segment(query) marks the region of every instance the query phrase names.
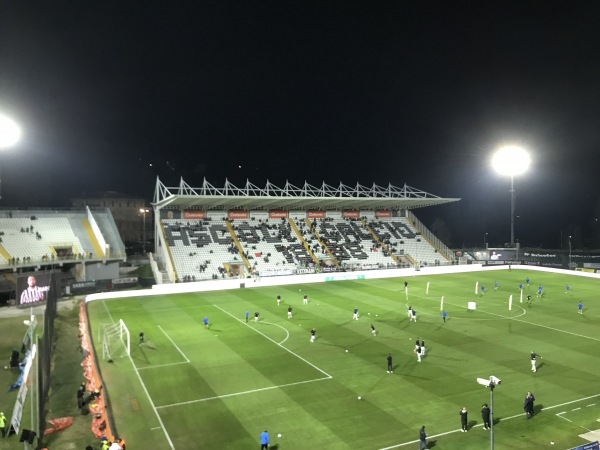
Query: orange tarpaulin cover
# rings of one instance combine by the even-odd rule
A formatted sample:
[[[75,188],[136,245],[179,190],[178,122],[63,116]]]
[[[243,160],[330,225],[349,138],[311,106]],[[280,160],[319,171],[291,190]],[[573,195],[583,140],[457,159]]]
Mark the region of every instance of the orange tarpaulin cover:
[[[73,421],[73,417],[61,417],[63,418],[52,419],[47,421],[55,428],[49,428],[44,431],[44,436],[52,433],[57,432],[68,427],[72,425]]]
[[[93,354],[93,350],[88,333],[87,319],[83,302],[80,302],[79,326],[81,346],[86,356],[81,363],[83,370],[83,375],[86,381],[86,390],[90,392],[101,391],[102,385],[98,371],[94,363]],[[93,403],[88,404],[92,421],[92,431],[97,438],[104,436],[111,441],[115,441],[115,436],[110,428],[105,403],[104,396],[102,395],[94,399]]]

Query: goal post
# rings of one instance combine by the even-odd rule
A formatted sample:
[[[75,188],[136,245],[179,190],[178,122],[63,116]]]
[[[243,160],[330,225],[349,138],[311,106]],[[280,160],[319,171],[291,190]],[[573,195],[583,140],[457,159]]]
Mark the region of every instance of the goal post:
[[[102,338],[102,345],[103,359],[111,361],[116,357],[130,356],[130,348],[131,344],[130,333],[122,318],[117,322],[112,324],[108,324],[104,326]]]

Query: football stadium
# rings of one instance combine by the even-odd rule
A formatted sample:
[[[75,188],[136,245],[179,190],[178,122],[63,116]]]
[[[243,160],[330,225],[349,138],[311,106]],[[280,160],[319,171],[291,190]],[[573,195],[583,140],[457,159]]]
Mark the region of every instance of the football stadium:
[[[175,187],[166,186],[157,177],[151,210],[139,210],[152,238],[143,258],[130,258],[110,208],[83,208],[79,210],[4,210],[0,219],[2,279],[13,305],[2,319],[1,346],[6,358],[0,405],[6,417],[6,437],[0,440],[0,448],[108,448],[111,443],[131,449],[257,448],[266,439],[271,449],[401,449],[405,448],[474,449],[597,449],[600,432],[598,264],[594,253],[523,248],[518,244],[451,250],[417,218],[420,209],[461,201],[457,198],[442,198],[408,186],[284,185],[213,186],[205,180],[199,188],[182,181]]]

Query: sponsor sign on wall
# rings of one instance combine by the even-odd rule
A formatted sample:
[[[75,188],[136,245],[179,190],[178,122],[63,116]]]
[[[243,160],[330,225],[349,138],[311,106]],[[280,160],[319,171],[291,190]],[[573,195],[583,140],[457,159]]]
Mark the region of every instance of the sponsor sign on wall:
[[[312,219],[324,219],[325,217],[325,211],[312,210],[307,212],[307,218]]]
[[[288,211],[275,210],[271,210],[270,212],[269,210],[269,218],[272,219],[288,218]]]
[[[359,217],[359,211],[353,210],[345,210],[342,215],[344,219],[358,219]]]
[[[392,216],[392,214],[390,210],[379,210],[375,212],[375,217],[378,218],[391,218]]]
[[[206,211],[192,210],[184,210],[183,215],[183,219],[198,219],[200,220],[205,219],[206,215]]]
[[[228,217],[230,220],[239,219],[248,219],[249,217],[249,212],[244,210],[231,210],[229,211],[228,212]]]

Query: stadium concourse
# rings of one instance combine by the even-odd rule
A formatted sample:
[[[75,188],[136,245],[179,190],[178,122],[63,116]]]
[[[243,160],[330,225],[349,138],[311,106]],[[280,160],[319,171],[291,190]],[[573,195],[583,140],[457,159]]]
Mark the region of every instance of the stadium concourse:
[[[154,201],[154,227],[155,254],[152,262],[156,280],[167,282],[185,282],[236,277],[284,275],[346,270],[365,270],[387,268],[444,265],[456,263],[452,251],[429,231],[412,213],[412,209],[455,202],[458,198],[441,198],[410,187],[348,186],[341,184],[335,188],[324,183],[320,188],[306,184],[300,188],[287,183],[282,189],[268,182],[263,189],[248,182],[241,189],[228,182],[221,188],[215,188],[205,180],[200,188],[192,188],[182,180],[178,187],[167,187],[157,179]]]

